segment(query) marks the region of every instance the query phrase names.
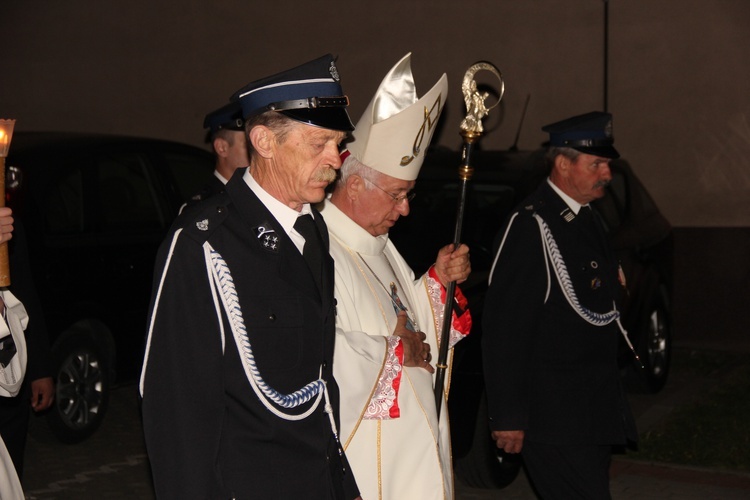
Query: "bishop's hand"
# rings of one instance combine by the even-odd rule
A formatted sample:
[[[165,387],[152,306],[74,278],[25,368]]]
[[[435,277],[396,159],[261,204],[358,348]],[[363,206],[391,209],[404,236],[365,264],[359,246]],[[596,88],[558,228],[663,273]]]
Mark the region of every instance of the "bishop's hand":
[[[460,244],[458,248],[454,250],[454,244],[449,244],[439,250],[435,265],[435,271],[443,287],[447,287],[450,282],[454,281],[458,284],[466,281],[471,271],[469,252],[469,248],[464,244]]]
[[[413,332],[406,328],[407,317],[406,313],[402,311],[398,315],[397,323],[393,333],[396,336],[400,337],[401,343],[403,347],[403,365],[410,367],[422,367],[430,373],[434,373],[434,369],[430,364],[431,357],[429,344],[425,343],[426,335],[422,331]]]

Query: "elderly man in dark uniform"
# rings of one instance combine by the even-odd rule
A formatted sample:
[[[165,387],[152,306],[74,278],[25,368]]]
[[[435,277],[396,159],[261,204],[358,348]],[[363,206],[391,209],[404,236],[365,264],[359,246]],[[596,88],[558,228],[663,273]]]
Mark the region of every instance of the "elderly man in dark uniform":
[[[187,208],[175,223],[158,256],[145,357],[140,386],[145,437],[157,495],[161,498],[279,499],[284,498],[351,499],[359,495],[337,437],[338,390],[332,374],[335,313],[333,297],[333,263],[328,253],[328,233],[322,218],[309,204],[321,201],[340,164],[338,145],[353,127],[346,111],[348,100],[341,88],[334,59],[329,55],[273,76],[250,83],[231,97],[241,104],[251,156],[250,167],[237,170],[223,192]]]
[[[608,473],[613,445],[623,445],[636,439],[635,427],[621,385],[616,357],[621,328],[617,303],[624,286],[618,263],[607,243],[601,222],[589,203],[603,196],[611,177],[609,161],[620,156],[613,146],[612,119],[608,113],[591,112],[543,127],[550,135],[548,160],[552,168],[548,179],[514,212],[500,234],[501,240],[492,268],[483,321],[483,351],[491,433],[498,447],[510,453],[521,452],[533,485],[543,499],[610,499]]]

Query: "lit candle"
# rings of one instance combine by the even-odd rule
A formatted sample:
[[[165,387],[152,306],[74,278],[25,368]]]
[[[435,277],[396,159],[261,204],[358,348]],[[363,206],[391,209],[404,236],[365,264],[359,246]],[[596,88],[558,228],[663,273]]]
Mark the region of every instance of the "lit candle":
[[[8,153],[9,148],[12,137],[15,120],[13,119],[0,119],[0,157],[6,157]]]

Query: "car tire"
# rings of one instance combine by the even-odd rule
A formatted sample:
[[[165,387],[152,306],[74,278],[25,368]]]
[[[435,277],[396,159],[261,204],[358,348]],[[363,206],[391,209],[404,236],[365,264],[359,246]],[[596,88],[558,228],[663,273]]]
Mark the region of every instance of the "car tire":
[[[474,431],[474,435],[471,449],[466,455],[455,460],[454,468],[457,475],[467,486],[488,489],[500,489],[508,486],[516,479],[521,467],[521,459],[520,455],[505,454],[502,450],[498,450],[491,437],[488,425],[488,414],[486,396],[483,395],[481,399]]]
[[[672,336],[671,325],[667,310],[659,299],[653,299],[650,304],[645,310],[640,322],[642,335],[637,346],[637,352],[642,364],[643,368],[634,363],[629,370],[628,376],[630,389],[637,392],[654,394],[662,390],[667,380],[671,362]]]
[[[83,333],[66,336],[53,350],[53,366],[56,383],[55,403],[47,416],[48,424],[59,441],[66,443],[76,443],[84,440],[95,432],[103,420],[108,406],[110,382],[109,363],[101,348],[88,336]]]

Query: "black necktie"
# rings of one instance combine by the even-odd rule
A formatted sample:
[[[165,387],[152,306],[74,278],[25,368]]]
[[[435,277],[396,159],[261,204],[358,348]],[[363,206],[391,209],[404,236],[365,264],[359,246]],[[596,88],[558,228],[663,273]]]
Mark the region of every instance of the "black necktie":
[[[303,256],[307,262],[318,285],[322,287],[322,244],[314,221],[309,214],[298,216],[294,226],[295,230],[304,237],[305,241],[303,249]]]
[[[590,206],[581,206],[577,215],[577,218],[579,218],[581,223],[592,230],[596,230],[595,222],[594,219],[594,215]]]
[[[581,221],[596,238],[600,245],[605,249],[607,245],[607,238],[601,221],[597,220],[598,216],[589,205],[581,207],[577,216]]]

